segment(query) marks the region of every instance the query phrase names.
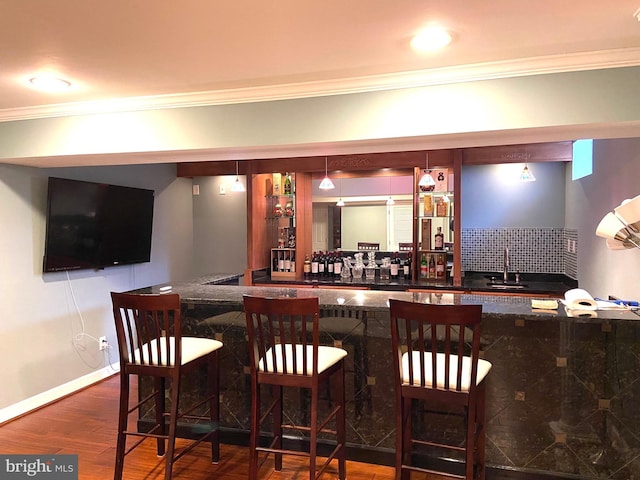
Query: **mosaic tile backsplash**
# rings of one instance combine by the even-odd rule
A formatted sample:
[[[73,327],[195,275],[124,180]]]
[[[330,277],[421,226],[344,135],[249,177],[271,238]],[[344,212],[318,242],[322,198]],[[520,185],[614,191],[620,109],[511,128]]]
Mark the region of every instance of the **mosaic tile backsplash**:
[[[501,272],[504,266],[504,256],[505,248],[509,248],[510,272],[564,274],[573,279],[577,279],[577,230],[558,228],[502,228],[494,229],[473,228],[462,230],[461,246],[462,250],[462,271]]]

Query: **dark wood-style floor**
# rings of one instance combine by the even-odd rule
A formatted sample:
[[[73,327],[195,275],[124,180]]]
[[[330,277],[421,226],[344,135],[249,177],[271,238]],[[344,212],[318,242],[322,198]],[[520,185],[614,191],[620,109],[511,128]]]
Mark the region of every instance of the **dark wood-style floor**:
[[[79,454],[79,479],[84,480],[104,480],[113,478],[119,388],[119,381],[117,375],[22,417],[0,426],[0,454]],[[217,465],[210,464],[210,448],[205,444],[195,448],[176,463],[174,470],[174,479],[202,480],[206,479],[229,480],[246,479],[248,470],[248,448],[226,445],[221,445],[221,460]],[[155,442],[148,440],[126,457],[124,479],[163,479],[164,463],[155,453]],[[273,472],[269,460],[260,470],[260,480],[292,480],[308,478],[307,464],[304,458],[285,456],[283,472]],[[347,462],[347,476],[349,480],[393,480],[394,468],[354,462]],[[337,465],[332,465],[322,478],[337,478]],[[411,480],[438,480],[445,477],[414,475]]]

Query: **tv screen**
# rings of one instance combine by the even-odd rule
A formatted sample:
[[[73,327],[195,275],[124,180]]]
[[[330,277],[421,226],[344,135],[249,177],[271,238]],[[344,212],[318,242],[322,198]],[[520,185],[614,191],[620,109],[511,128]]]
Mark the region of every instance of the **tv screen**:
[[[50,177],[48,184],[48,198],[46,218],[46,232],[43,271],[48,272],[81,269],[99,269],[108,266],[148,262],[150,257],[154,199],[154,191],[150,190]]]

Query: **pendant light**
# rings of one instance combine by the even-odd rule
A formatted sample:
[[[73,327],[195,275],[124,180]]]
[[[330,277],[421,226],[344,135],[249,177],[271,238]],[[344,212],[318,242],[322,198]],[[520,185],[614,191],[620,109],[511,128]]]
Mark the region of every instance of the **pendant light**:
[[[339,191],[340,195],[339,199],[336,204],[336,206],[341,207],[343,207],[345,204],[341,196],[341,187],[342,179],[340,179],[339,187]]]
[[[319,189],[326,190],[334,189],[335,187],[332,181],[329,179],[328,174],[328,161],[326,156],[325,159],[325,176],[321,182],[319,186]]]
[[[525,163],[524,167],[519,177],[520,181],[527,182],[531,182],[536,181],[536,179],[534,175],[529,169],[527,163]]]
[[[428,152],[426,152],[425,167],[425,174],[421,178],[419,182],[419,187],[424,191],[431,191],[435,187],[436,183],[429,171],[428,160]]]
[[[238,161],[236,161],[236,178],[231,188],[232,193],[233,192],[245,192],[245,188],[243,184],[240,182],[239,178]]]

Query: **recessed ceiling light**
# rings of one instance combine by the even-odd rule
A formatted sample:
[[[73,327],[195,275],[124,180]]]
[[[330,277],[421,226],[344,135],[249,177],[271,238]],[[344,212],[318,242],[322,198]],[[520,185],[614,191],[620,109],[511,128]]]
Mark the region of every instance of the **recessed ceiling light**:
[[[431,26],[423,29],[415,35],[411,41],[411,45],[414,50],[421,52],[433,51],[447,46],[452,40],[452,38],[448,31],[441,27],[435,26]]]
[[[52,92],[59,91],[63,91],[67,89],[71,86],[70,82],[66,80],[54,77],[44,76],[37,76],[39,77],[34,77],[29,80],[30,84],[35,88],[39,90]]]

